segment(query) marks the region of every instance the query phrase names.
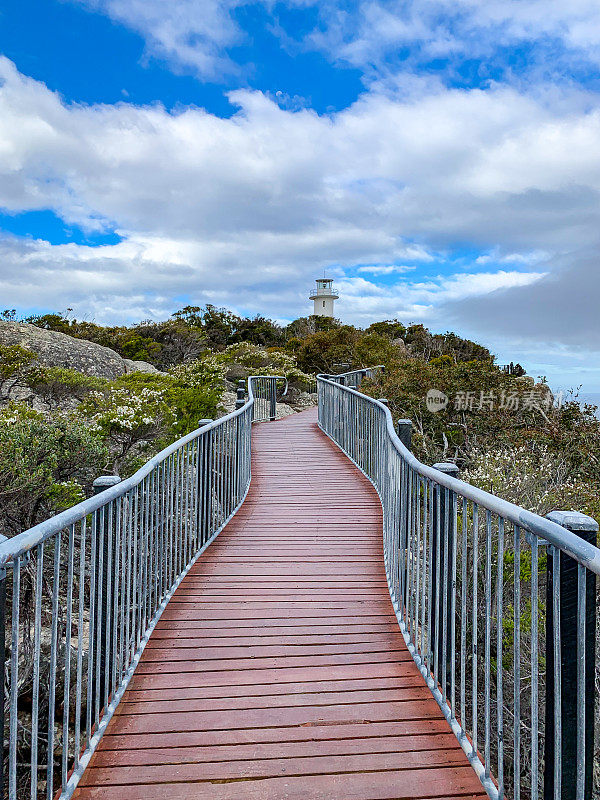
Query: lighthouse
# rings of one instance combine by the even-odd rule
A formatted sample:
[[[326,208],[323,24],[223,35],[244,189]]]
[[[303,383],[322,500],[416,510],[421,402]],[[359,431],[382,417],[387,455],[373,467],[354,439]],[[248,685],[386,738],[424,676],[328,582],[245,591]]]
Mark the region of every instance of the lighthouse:
[[[334,301],[339,297],[332,285],[334,279],[324,278],[320,278],[316,280],[316,288],[311,291],[310,299],[314,301],[314,306],[313,315],[334,318]]]

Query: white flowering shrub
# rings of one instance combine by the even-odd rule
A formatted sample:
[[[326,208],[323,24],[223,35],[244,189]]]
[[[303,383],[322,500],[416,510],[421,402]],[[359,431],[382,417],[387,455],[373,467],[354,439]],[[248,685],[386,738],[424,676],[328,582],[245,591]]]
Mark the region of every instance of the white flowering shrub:
[[[471,467],[461,475],[465,481],[541,515],[558,508],[580,510],[588,505],[589,486],[582,479],[572,474],[567,460],[548,448],[544,443],[532,443],[511,447],[507,446],[494,449],[479,449],[474,452]]]
[[[225,364],[212,354],[210,354],[201,359],[197,359],[177,365],[170,370],[170,375],[179,383],[191,389],[200,389],[204,390],[208,388],[215,390],[222,389],[224,381],[226,370]]]
[[[82,413],[88,418],[90,430],[108,440],[113,457],[113,468],[118,469],[135,446],[137,452],[145,452],[150,443],[160,438],[176,419],[176,414],[167,401],[165,389],[153,389],[145,385],[138,389],[114,384],[104,392],[92,392],[81,406]]]
[[[298,388],[306,390],[314,383],[314,378],[298,368],[296,357],[277,348],[264,348],[248,342],[243,342],[229,345],[225,350],[212,357],[218,364],[227,365],[238,364],[247,370],[248,374],[279,375],[286,377],[291,384],[295,384]]]

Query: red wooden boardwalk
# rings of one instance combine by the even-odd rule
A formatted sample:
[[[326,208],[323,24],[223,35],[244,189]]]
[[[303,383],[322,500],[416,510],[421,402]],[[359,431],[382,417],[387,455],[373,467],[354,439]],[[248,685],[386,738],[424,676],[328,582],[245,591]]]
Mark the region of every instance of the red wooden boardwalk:
[[[314,409],[276,423],[258,425],[253,432],[253,480],[245,505],[185,578],[157,625],[129,687],[74,796],[79,800],[386,800],[405,798],[482,798],[486,796],[407,651],[390,603],[382,562],[381,505],[371,485],[317,427]]]

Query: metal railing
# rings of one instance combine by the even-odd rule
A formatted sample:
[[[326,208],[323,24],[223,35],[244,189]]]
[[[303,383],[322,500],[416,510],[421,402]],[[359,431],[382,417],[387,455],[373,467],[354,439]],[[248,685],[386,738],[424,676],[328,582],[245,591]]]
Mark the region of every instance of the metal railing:
[[[385,370],[384,365],[378,365],[373,367],[354,370],[333,375],[324,375],[320,376],[328,379],[333,382],[353,388],[358,388],[364,378],[369,378]]]
[[[0,726],[4,740],[0,796],[15,800],[71,796],[124,692],[152,632],[169,599],[200,554],[206,549],[241,505],[248,490],[251,474],[250,447],[252,422],[275,417],[277,377],[253,377],[248,380],[248,400],[232,413],[206,424],[167,447],[126,480],[107,476],[101,485],[114,484],[99,494],[0,544],[0,664],[11,658],[3,684]]]
[[[336,289],[332,286],[327,287],[314,287],[310,289],[309,299],[313,299],[319,297],[325,296],[326,297],[334,297],[336,300],[339,296]]]
[[[383,540],[385,567],[392,601],[405,641],[417,665],[489,796],[554,800],[588,800],[599,795],[593,788],[596,607],[596,575],[600,574],[600,550],[595,546],[597,523],[579,513],[554,512],[545,519],[448,475],[456,465],[425,466],[398,440],[387,405],[348,387],[348,373],[344,384],[337,378],[318,376],[320,427],[370,479],[379,494],[383,509]]]

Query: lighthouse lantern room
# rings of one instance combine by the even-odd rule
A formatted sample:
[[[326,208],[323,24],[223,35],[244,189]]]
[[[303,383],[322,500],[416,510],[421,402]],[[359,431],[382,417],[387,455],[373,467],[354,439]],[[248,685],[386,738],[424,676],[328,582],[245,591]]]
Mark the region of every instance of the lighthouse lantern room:
[[[332,285],[334,279],[324,278],[320,278],[316,280],[316,289],[313,289],[310,295],[310,299],[314,301],[314,309],[313,314],[317,316],[324,316],[334,318],[334,301],[339,297]]]

